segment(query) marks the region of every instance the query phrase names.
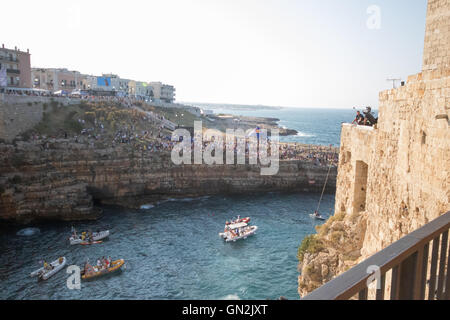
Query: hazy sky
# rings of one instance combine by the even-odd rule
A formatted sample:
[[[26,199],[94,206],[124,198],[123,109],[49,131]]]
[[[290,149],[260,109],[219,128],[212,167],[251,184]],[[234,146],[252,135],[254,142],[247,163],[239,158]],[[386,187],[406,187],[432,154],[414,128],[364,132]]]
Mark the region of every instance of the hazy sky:
[[[31,1],[15,0],[2,3],[2,28],[0,32],[0,41],[10,48],[30,49],[32,67],[65,67],[85,73],[98,75],[111,72],[126,78],[144,81],[162,81],[176,86],[178,101],[186,101],[306,107],[351,107],[361,105],[378,105],[378,92],[393,86],[385,80],[390,77],[406,77],[421,70],[427,0],[176,0],[116,1],[112,0],[68,1]],[[381,11],[379,29],[368,28],[368,18],[376,18],[376,12],[366,12],[371,5],[377,5]],[[370,19],[370,26],[376,26],[377,20]]]

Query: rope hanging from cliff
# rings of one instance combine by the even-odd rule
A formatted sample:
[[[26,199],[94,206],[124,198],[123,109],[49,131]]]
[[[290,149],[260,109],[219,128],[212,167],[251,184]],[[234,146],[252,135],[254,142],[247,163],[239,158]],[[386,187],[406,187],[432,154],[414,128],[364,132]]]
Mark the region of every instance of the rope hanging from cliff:
[[[331,169],[331,163],[330,163],[328,172],[326,178],[322,192],[319,202],[316,212],[319,213],[319,211],[322,199],[323,199],[323,197],[326,187],[329,176]]]

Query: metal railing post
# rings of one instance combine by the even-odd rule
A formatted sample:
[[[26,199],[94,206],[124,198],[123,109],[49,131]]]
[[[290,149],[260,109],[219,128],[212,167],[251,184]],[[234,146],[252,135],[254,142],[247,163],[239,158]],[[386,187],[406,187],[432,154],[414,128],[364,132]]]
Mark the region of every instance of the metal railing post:
[[[416,272],[418,263],[418,253],[416,252],[402,262],[400,266],[401,270],[400,283],[398,297],[399,300],[413,300],[414,294],[413,296],[415,280],[417,276]]]

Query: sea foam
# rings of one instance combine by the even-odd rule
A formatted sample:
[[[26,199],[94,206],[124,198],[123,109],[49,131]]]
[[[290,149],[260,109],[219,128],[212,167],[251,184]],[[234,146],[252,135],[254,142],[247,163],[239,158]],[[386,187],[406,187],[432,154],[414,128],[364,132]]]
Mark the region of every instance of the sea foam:
[[[302,137],[316,137],[313,135],[301,132],[299,132],[298,131],[297,136]]]

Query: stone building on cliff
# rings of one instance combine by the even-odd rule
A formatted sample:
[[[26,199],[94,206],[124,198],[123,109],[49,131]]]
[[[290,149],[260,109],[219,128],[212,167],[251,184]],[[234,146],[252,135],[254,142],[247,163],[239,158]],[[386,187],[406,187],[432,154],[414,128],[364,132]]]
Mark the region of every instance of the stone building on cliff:
[[[331,248],[306,253],[299,267],[302,274],[299,278],[299,294],[303,296],[339,274],[450,210],[450,119],[450,0],[428,0],[428,7],[422,72],[409,77],[405,85],[396,89],[380,92],[379,121],[376,128],[347,125],[343,125],[342,130],[339,168],[337,182],[335,214],[342,217],[326,224],[327,232],[322,229],[317,236],[324,243],[332,247],[330,233],[341,231],[341,239],[334,237],[333,241],[342,243]]]

